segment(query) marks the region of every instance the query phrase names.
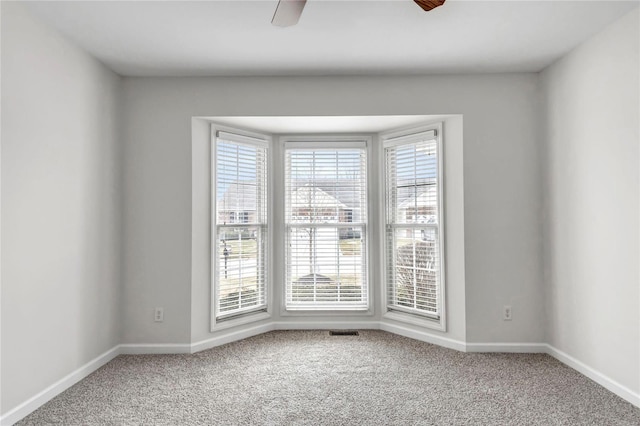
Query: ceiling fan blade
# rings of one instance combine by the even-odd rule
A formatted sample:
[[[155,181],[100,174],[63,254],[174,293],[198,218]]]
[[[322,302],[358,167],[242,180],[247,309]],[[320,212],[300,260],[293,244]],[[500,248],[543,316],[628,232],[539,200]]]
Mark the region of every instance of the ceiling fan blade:
[[[274,26],[286,27],[294,25],[298,22],[307,0],[279,0],[275,13],[271,22]]]
[[[429,11],[444,4],[446,0],[413,0],[425,11]]]

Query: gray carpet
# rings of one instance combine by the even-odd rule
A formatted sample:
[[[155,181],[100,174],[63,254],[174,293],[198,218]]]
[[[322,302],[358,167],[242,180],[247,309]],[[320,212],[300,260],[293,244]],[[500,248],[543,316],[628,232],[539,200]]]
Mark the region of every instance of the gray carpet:
[[[359,337],[330,337],[326,331],[279,331],[265,334],[192,355],[166,355],[120,356],[21,421],[20,425],[62,424],[67,425],[251,425],[379,425],[383,424],[464,425],[640,425],[640,410],[547,355],[537,354],[466,354],[379,331],[361,331]]]

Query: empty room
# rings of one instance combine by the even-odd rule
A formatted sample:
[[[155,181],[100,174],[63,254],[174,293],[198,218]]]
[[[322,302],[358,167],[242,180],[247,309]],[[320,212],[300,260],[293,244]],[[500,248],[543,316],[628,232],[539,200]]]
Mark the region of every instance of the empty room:
[[[235,1],[1,1],[0,418],[1,425],[446,425],[640,425],[640,10],[638,1],[289,0]]]

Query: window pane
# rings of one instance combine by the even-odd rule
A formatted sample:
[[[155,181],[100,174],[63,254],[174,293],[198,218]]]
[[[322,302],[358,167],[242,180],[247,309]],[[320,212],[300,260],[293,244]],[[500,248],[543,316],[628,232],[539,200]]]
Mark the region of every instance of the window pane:
[[[387,150],[387,194],[389,198],[388,215],[392,223],[437,223],[438,213],[438,201],[436,141],[427,141],[415,144],[405,145]]]
[[[302,150],[296,150],[287,152],[287,223],[335,223],[366,222],[366,168],[364,150],[338,150],[334,151],[322,150],[318,151]]]
[[[438,288],[440,267],[439,262],[439,248],[436,228],[389,228],[387,233],[388,247],[388,255],[392,267],[389,270],[389,281],[394,283],[389,289],[389,300],[391,304],[406,308],[427,312],[436,315],[438,314]]]
[[[245,226],[241,227],[218,227],[218,257],[217,261],[218,267],[217,281],[218,297],[218,312],[222,314],[232,311],[242,310],[265,304],[265,266],[264,261],[265,231],[262,227]]]
[[[363,256],[365,244],[362,227],[345,228],[323,227],[293,227],[289,229],[288,283],[287,301],[289,305],[323,305],[350,304],[367,306],[366,267]]]
[[[264,148],[246,146],[219,140],[217,144],[216,163],[217,220],[219,224],[236,223],[266,223],[266,152]]]

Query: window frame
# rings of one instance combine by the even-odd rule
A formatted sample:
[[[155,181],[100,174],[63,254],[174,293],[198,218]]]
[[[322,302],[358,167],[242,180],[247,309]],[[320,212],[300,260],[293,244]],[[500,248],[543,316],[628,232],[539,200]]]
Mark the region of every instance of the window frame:
[[[443,126],[442,121],[431,124],[411,127],[380,133],[380,151],[379,165],[381,170],[379,184],[383,192],[380,198],[380,207],[382,213],[380,219],[379,240],[382,244],[382,297],[383,319],[390,319],[444,332],[446,331],[446,264],[445,247],[446,243],[445,204],[446,195],[444,177],[444,168],[445,160]],[[393,146],[399,146],[416,142],[420,140],[420,135],[430,131],[435,131],[435,137],[437,145],[437,162],[438,220],[438,238],[440,263],[439,298],[438,296],[439,314],[438,319],[430,315],[389,308],[389,288],[391,284],[388,280],[389,267],[390,261],[387,234],[387,227],[389,223],[388,210],[388,204],[386,195],[388,175],[386,148]]]
[[[271,135],[211,123],[210,130],[210,192],[211,196],[210,203],[210,258],[211,262],[210,277],[211,302],[210,313],[210,328],[212,332],[270,318],[272,311],[272,294],[273,288],[272,265],[273,229],[272,225],[273,205],[271,194],[273,178],[272,139]],[[264,306],[259,307],[224,318],[218,318],[218,308],[217,273],[220,267],[219,261],[217,206],[217,144],[218,132],[233,134],[234,140],[229,141],[265,149],[266,163],[266,184],[267,188],[266,207],[266,220],[264,224],[266,230],[265,243],[264,277],[265,283]],[[236,224],[242,227],[248,225],[243,222]]]
[[[281,166],[280,185],[285,188],[286,181],[286,153],[288,149],[364,149],[366,164],[365,174],[366,178],[366,183],[365,187],[367,199],[366,211],[368,216],[365,225],[365,260],[367,264],[365,269],[367,293],[367,300],[366,307],[357,308],[351,307],[337,308],[297,307],[287,308],[287,287],[286,276],[288,245],[286,216],[286,193],[282,198],[280,206],[282,218],[280,224],[283,235],[282,248],[283,272],[280,299],[281,306],[280,315],[284,317],[291,316],[360,316],[373,314],[374,289],[372,281],[373,274],[371,238],[373,234],[372,227],[375,223],[372,219],[372,214],[376,207],[371,201],[371,189],[374,179],[372,175],[372,160],[373,138],[369,135],[285,135],[279,137],[279,159]]]

